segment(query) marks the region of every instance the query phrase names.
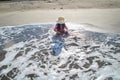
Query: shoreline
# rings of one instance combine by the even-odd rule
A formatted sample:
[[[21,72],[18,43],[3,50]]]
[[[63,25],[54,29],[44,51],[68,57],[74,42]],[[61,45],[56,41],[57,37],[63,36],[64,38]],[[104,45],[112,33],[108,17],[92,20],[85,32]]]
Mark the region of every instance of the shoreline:
[[[58,17],[61,16],[65,17],[66,21],[67,22],[79,24],[86,24],[85,26],[90,29],[94,29],[94,28],[96,25],[98,29],[102,29],[101,30],[110,32],[115,33],[120,33],[120,22],[119,24],[120,18],[120,8],[116,8],[118,9],[70,9],[54,10],[48,10],[42,9],[44,10],[39,9],[33,10],[15,11],[12,12],[0,13],[0,26],[14,26],[26,24],[45,23],[51,23],[49,22],[55,23]]]
[[[28,1],[20,0],[14,0],[10,1],[0,1],[0,26],[13,26],[26,24],[45,23],[51,23],[49,22],[55,23],[58,17],[62,16],[65,17],[66,21],[67,22],[79,24],[85,24],[84,26],[87,28],[97,30],[95,29],[99,29],[103,31],[106,31],[114,33],[120,33],[120,4],[119,6],[120,2],[119,0],[34,0],[26,0]]]

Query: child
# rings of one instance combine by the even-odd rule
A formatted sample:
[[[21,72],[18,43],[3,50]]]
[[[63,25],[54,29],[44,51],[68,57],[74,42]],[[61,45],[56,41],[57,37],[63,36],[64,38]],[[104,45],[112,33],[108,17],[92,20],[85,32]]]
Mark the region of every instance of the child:
[[[59,17],[57,22],[55,26],[54,27],[54,31],[55,31],[57,36],[61,35],[65,35],[63,34],[68,35],[68,29],[64,21],[64,18],[63,17]]]

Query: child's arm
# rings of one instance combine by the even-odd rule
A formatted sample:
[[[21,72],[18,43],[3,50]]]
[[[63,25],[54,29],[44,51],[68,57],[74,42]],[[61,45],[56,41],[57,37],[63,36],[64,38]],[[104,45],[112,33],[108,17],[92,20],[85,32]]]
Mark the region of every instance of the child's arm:
[[[54,31],[57,32],[57,26],[55,24],[54,29]]]
[[[68,31],[68,27],[66,25],[65,27],[66,31]]]
[[[54,26],[54,31],[58,33],[61,33],[57,30],[57,26]]]

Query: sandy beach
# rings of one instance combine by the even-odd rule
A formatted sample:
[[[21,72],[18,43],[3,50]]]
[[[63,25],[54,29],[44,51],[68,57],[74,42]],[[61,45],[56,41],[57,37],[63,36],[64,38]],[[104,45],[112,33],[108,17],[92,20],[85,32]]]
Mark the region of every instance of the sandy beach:
[[[66,18],[66,22],[68,22],[80,24],[87,24],[89,25],[89,29],[93,29],[93,27],[95,27],[101,31],[106,32],[116,33],[120,33],[120,6],[118,5],[120,2],[120,1],[116,0],[106,0],[102,1],[98,0],[90,0],[92,1],[86,0],[65,0],[67,1],[59,0],[61,1],[53,0],[40,0],[38,1],[15,1],[9,2],[11,1],[5,2],[0,2],[0,26],[13,26],[27,24],[37,23],[41,23],[56,22],[56,19],[60,16],[62,16]]]
[[[68,9],[66,10],[37,10],[21,11],[17,11],[5,13],[0,13],[0,21],[1,19],[0,24],[2,26],[9,26],[7,25],[11,26],[27,24],[38,23],[47,23],[52,22],[52,23],[56,22],[57,18],[57,17],[62,16],[64,16],[66,18],[66,22],[76,23],[78,24],[82,24],[95,25],[93,26],[89,26],[89,29],[95,27],[95,28],[99,28],[102,32],[102,30],[105,31],[107,30],[107,32],[113,32],[117,33],[120,32],[120,9],[76,9],[70,10],[72,9]]]
[[[120,80],[120,0],[0,0],[0,80]],[[53,28],[57,21],[58,17],[64,17],[66,24],[68,28],[68,35],[61,31],[65,26],[60,25],[60,32],[57,36]]]

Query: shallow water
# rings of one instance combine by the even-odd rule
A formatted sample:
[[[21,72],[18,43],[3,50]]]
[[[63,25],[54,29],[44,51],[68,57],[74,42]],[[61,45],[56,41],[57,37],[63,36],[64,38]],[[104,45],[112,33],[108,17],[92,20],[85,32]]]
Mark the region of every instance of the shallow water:
[[[9,80],[7,79],[23,80],[27,80],[31,79],[36,80],[61,80],[63,79],[68,80],[72,79],[79,80],[112,80],[119,80],[120,78],[119,74],[120,74],[120,44],[120,34],[110,33],[105,33],[90,31],[86,30],[86,28],[82,27],[78,27],[82,25],[72,24],[69,23],[68,25],[71,26],[69,32],[73,34],[67,38],[65,38],[66,50],[63,47],[61,54],[57,56],[52,56],[51,46],[55,44],[52,40],[54,33],[52,29],[53,24],[38,24],[17,26],[5,26],[0,28],[0,71],[1,71],[0,75],[0,79]],[[76,35],[76,39],[75,41],[75,37]]]

